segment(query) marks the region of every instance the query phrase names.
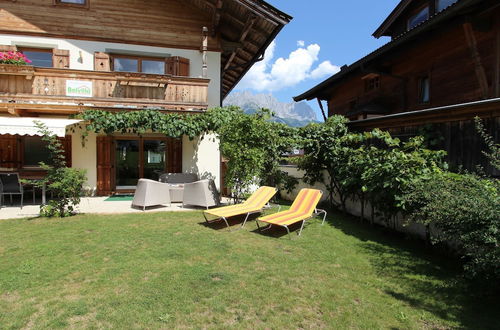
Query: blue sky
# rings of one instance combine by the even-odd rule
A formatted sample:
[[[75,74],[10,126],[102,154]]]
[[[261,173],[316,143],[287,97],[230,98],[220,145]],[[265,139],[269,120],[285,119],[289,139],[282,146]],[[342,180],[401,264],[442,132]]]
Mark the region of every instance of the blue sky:
[[[307,1],[291,0],[268,0],[269,3],[295,18],[280,33],[273,44],[269,47],[264,61],[257,63],[235,89],[234,91],[249,90],[255,93],[271,93],[283,102],[291,102],[293,96],[298,95],[324,80],[336,72],[340,66],[352,63],[389,41],[388,38],[375,39],[371,35],[397,4],[400,0],[352,0],[348,1],[338,0],[311,0]],[[314,101],[309,103],[317,112],[320,119],[318,104]]]

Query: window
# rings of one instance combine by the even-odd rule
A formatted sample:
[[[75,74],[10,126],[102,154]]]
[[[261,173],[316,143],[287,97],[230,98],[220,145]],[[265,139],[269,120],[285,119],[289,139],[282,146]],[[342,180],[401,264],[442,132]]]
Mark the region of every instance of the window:
[[[429,7],[425,7],[412,16],[410,18],[408,21],[408,24],[407,29],[409,30],[415,27],[416,26],[429,18]]]
[[[35,136],[31,137],[27,136],[23,138],[24,146],[23,155],[24,159],[23,164],[24,166],[33,167],[38,167],[40,162],[49,163],[49,153],[46,142],[43,141],[41,137]]]
[[[421,103],[429,103],[430,101],[430,81],[429,76],[423,76],[418,79],[418,102]]]
[[[54,4],[65,5],[75,6],[82,7],[88,7],[88,4],[89,0],[54,0]]]
[[[24,48],[19,48],[19,51],[23,53],[28,59],[32,61],[31,65],[38,67],[53,67],[53,53],[52,49]]]
[[[375,76],[375,77],[368,79],[365,80],[365,92],[367,92],[378,89],[380,86],[380,78],[379,76]]]
[[[138,72],[154,74],[165,74],[165,61],[162,59],[148,58],[144,58],[128,56],[113,56],[113,71],[126,72]]]
[[[444,9],[458,1],[459,0],[436,0],[436,12],[442,11]]]

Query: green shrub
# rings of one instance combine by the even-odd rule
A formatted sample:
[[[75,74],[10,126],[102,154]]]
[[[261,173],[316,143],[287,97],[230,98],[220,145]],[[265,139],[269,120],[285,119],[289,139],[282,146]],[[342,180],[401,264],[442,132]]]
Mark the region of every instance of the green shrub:
[[[499,181],[494,179],[484,179],[471,174],[455,174],[448,172],[433,176],[430,180],[417,182],[410,191],[405,195],[404,200],[408,208],[410,221],[415,221],[426,225],[433,224],[437,229],[430,238],[434,243],[441,242],[450,242],[458,245],[458,251],[464,260],[464,267],[467,275],[472,278],[495,280],[500,280],[500,200],[499,196],[500,188]]]
[[[79,204],[83,185],[86,180],[85,171],[78,169],[70,168],[66,167],[66,163],[63,148],[57,136],[53,135],[43,123],[36,123],[39,131],[42,135],[42,139],[47,143],[47,148],[49,153],[50,165],[41,162],[40,165],[47,173],[43,180],[32,182],[41,188],[44,184],[48,192],[52,193],[55,199],[51,200],[47,204],[40,207],[40,215],[47,217],[65,217],[74,214],[74,208]]]

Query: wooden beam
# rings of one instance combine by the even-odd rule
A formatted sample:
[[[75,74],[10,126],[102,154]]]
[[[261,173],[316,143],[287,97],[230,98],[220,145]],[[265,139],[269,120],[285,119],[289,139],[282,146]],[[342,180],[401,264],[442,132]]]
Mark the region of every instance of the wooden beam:
[[[214,8],[213,20],[212,25],[212,37],[215,37],[217,33],[221,18],[222,14],[223,0],[216,0],[216,2]]]
[[[247,20],[247,21],[243,29],[239,39],[238,42],[243,43],[245,40],[248,34],[257,20],[257,16],[250,16]],[[225,65],[223,71],[226,71],[229,67],[236,56],[238,52],[239,48],[238,48],[234,51],[233,51]]]
[[[497,31],[496,36],[496,60],[495,77],[494,81],[495,85],[494,91],[495,95],[495,97],[500,97],[500,31]]]
[[[317,97],[317,101],[321,110],[322,115],[325,122],[327,121],[327,117],[325,113],[323,105],[320,99],[318,98]]]
[[[466,41],[468,45],[474,65],[476,75],[481,91],[483,99],[487,99],[489,92],[489,88],[485,71],[484,67],[481,62],[481,58],[477,46],[477,41],[474,34],[473,28],[471,23],[467,22],[463,24]]]

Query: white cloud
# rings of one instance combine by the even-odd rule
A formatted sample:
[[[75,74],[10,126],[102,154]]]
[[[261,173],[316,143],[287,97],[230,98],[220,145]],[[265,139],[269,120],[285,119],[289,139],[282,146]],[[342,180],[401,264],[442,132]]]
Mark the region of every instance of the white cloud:
[[[264,59],[253,66],[237,86],[237,90],[249,89],[257,91],[276,91],[294,86],[308,79],[320,79],[333,74],[339,71],[339,67],[332,64],[328,61],[324,61],[314,68],[314,65],[318,60],[320,49],[319,44],[311,44],[306,47],[304,41],[297,41],[298,48],[290,53],[287,58],[280,57],[273,62],[276,43],[273,41],[266,51]]]
[[[310,77],[313,79],[319,79],[329,75],[332,75],[340,71],[340,67],[332,64],[331,63],[330,61],[324,61],[317,67],[311,72]]]

